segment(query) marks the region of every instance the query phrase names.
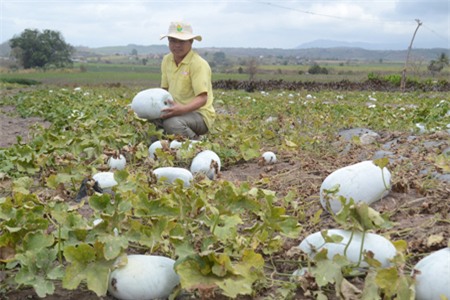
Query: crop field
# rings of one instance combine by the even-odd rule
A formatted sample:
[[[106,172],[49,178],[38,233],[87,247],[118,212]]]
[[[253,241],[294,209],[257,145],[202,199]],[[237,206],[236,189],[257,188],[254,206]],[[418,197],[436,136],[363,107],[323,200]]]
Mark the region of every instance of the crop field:
[[[450,246],[450,92],[410,90],[406,92],[364,91],[257,89],[253,91],[215,89],[215,105],[218,117],[212,131],[192,148],[184,147],[179,152],[169,149],[158,149],[156,160],[149,158],[148,150],[152,136],[171,141],[181,137],[163,135],[149,122],[136,117],[130,106],[133,97],[142,89],[157,86],[158,77],[151,73],[132,73],[110,71],[51,75],[26,75],[44,84],[29,86],[1,82],[0,114],[3,122],[0,149],[0,299],[114,299],[108,292],[108,278],[126,254],[160,255],[173,258],[180,283],[173,291],[171,299],[399,299],[413,299],[416,281],[413,269],[417,262],[434,251]],[[371,205],[344,198],[339,213],[330,212],[322,205],[320,188],[326,177],[338,169],[371,159],[379,169],[388,168],[392,178],[385,181],[385,193]],[[328,259],[325,250],[314,256],[301,251],[298,246],[305,238],[314,233],[337,228],[357,232],[378,234],[393,244],[396,254],[387,265],[381,264],[377,253],[360,249],[356,263],[342,254]],[[216,152],[221,159],[221,169],[215,181],[197,175],[188,188],[180,181],[168,184],[155,180],[152,171],[159,167],[174,166],[188,169],[196,153],[206,149]],[[109,171],[107,160],[118,150],[127,160],[126,169],[115,171],[113,193],[91,192],[79,202],[75,200],[83,180],[100,171]],[[278,160],[272,164],[265,163],[261,155],[268,151],[275,153]],[[338,239],[324,234],[330,244]],[[19,128],[6,127],[16,123]]]

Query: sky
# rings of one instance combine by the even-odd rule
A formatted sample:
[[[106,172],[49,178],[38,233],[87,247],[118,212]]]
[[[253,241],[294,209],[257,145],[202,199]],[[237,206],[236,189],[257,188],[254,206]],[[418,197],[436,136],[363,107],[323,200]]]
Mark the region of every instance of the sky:
[[[360,42],[373,45],[382,45],[386,49],[408,49],[415,30],[417,30],[412,48],[450,48],[450,0],[355,0],[351,1],[335,0],[300,1],[220,0],[157,1],[147,0],[98,0],[94,1],[82,0],[0,0],[0,44],[20,34],[26,29],[51,30],[60,32],[66,42],[74,46],[85,46],[93,48],[108,46],[122,46],[130,44],[143,45],[167,45],[167,39],[160,40],[160,35],[167,32],[170,22],[175,21],[183,21],[191,24],[195,34],[200,34],[204,39],[200,42],[195,42],[195,47],[219,47],[272,48],[293,49],[303,44],[318,40],[329,40],[351,42]]]

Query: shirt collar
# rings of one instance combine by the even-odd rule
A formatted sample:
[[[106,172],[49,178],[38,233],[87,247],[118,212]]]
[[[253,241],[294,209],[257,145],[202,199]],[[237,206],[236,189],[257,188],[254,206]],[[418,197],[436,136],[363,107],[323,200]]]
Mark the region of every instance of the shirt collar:
[[[194,54],[193,50],[191,49],[188,53],[183,59],[180,63],[179,65],[191,63],[190,62]],[[175,65],[175,61],[173,55],[174,54],[171,54],[172,56],[172,60]]]

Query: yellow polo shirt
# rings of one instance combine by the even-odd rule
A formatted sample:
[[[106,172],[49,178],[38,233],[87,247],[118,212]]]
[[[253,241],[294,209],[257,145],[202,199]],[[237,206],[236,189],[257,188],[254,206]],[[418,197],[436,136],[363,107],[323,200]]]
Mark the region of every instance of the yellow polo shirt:
[[[211,69],[207,61],[195,52],[191,50],[186,56],[181,63],[177,66],[174,60],[172,53],[166,54],[163,59],[161,66],[162,77],[161,80],[161,88],[167,89],[174,99],[173,100],[181,104],[189,103],[194,97],[202,93],[206,92],[208,96],[206,104],[197,110],[202,116],[208,129],[210,129],[215,119],[216,115],[213,106],[213,95],[211,79]]]

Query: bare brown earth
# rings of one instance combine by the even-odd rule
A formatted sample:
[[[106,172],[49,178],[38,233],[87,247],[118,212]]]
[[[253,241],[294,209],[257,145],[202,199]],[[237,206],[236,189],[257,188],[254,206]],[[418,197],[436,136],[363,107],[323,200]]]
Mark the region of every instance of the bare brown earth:
[[[410,133],[386,132],[381,134],[377,144],[348,146],[348,142],[338,138],[332,146],[339,154],[327,157],[318,157],[305,153],[277,153],[278,162],[271,166],[263,166],[256,160],[229,167],[224,166],[221,175],[222,179],[233,181],[249,181],[275,191],[281,196],[293,188],[302,197],[298,199],[299,207],[304,207],[304,217],[299,210],[299,217],[303,230],[298,239],[286,240],[283,253],[279,253],[274,259],[289,259],[287,251],[298,244],[306,236],[323,228],[333,227],[333,221],[328,214],[322,213],[320,225],[309,224],[301,220],[306,220],[321,208],[318,195],[319,188],[324,178],[333,171],[341,167],[367,159],[371,159],[382,144],[391,141],[396,141],[390,150],[397,159],[389,165],[393,175],[392,190],[388,196],[372,205],[377,211],[389,213],[390,220],[394,222],[394,227],[382,233],[392,240],[404,240],[408,242],[409,269],[425,254],[446,246],[450,236],[450,187],[447,175],[430,159],[449,147],[449,134],[445,132],[421,135],[411,138]],[[36,123],[49,125],[37,118],[22,119],[14,113],[14,107],[1,107],[0,116],[0,147],[7,147],[15,143],[19,135],[26,141],[29,137],[29,127]],[[58,287],[54,295],[46,297],[45,299],[114,299],[109,296],[100,298],[85,288],[81,287],[77,290],[71,292]],[[11,291],[4,295],[0,295],[12,300],[27,299],[39,299],[32,289],[22,288],[16,291]],[[277,265],[279,273],[293,273],[293,265]],[[195,299],[193,295],[177,297],[179,299]],[[270,178],[265,185],[259,180],[265,177]],[[307,299],[300,291],[297,299]],[[5,183],[0,177],[0,188],[4,188]],[[447,181],[444,176],[438,180],[437,175],[447,176]],[[221,296],[212,299],[223,299]],[[244,296],[239,299],[250,299]],[[270,290],[265,292],[270,295]],[[2,281],[0,275],[0,287]]]
[[[23,118],[18,117],[13,106],[5,106],[0,108],[0,147],[9,147],[17,142],[17,137],[21,137],[24,142],[28,141],[30,138],[29,133],[29,129],[36,124],[42,125],[46,127],[50,125],[41,119],[37,117]]]

